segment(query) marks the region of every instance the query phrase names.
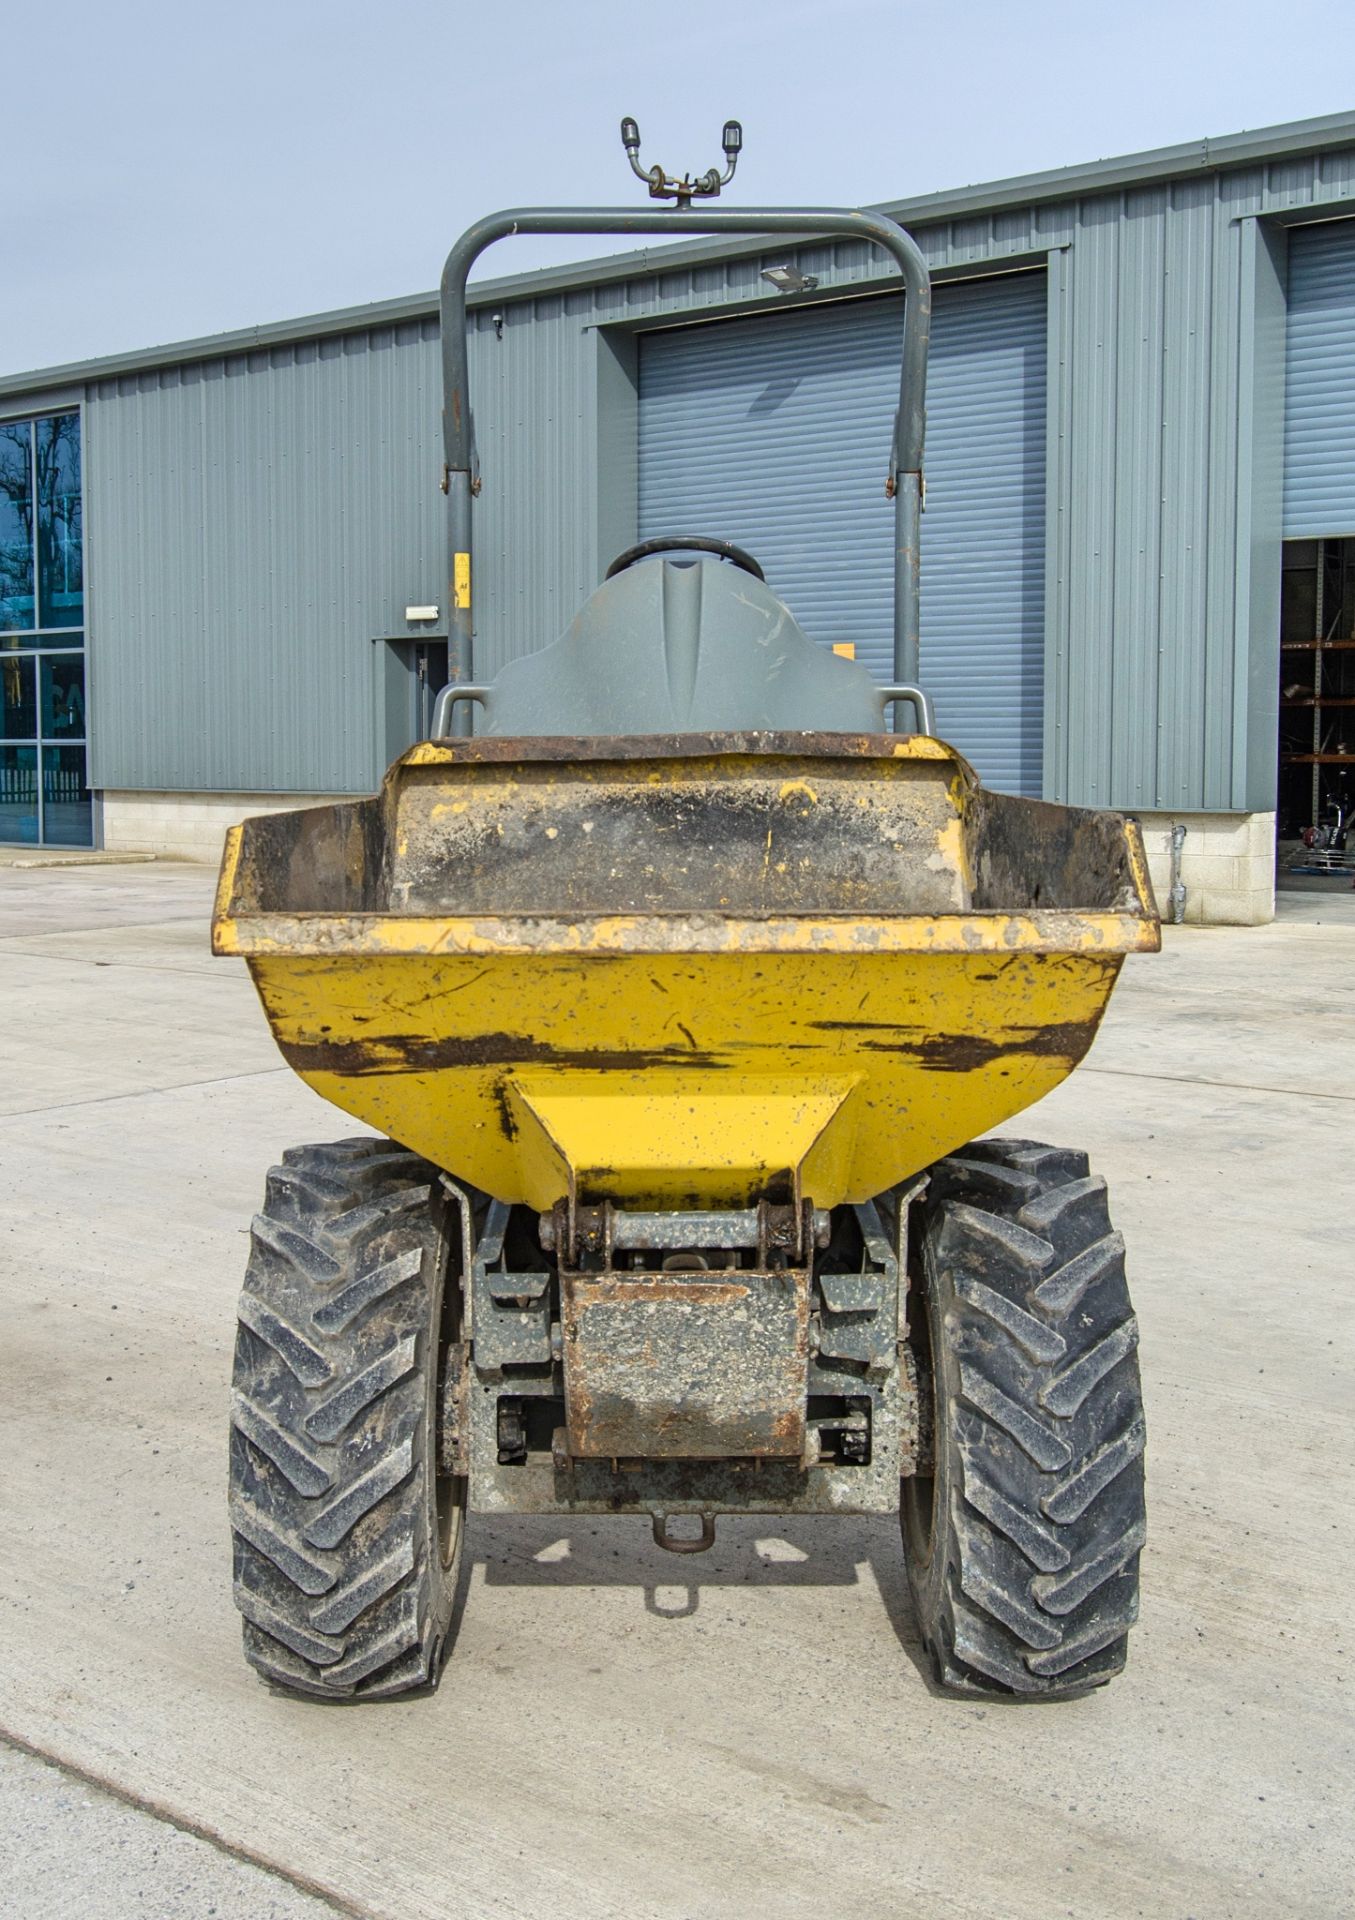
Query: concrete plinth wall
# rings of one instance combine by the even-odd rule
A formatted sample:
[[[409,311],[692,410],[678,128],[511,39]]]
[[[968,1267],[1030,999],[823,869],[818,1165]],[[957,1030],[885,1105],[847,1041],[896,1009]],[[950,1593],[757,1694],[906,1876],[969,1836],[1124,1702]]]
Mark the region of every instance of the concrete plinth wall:
[[[1214,814],[1153,812],[1138,815],[1159,910],[1166,920],[1171,879],[1171,838],[1174,825],[1186,827],[1181,859],[1181,876],[1186,890],[1185,919],[1188,924],[1248,926],[1268,923],[1275,918],[1275,816],[1273,812]]]
[[[106,851],[159,853],[217,864],[221,858],[227,828],[248,816],[330,803],[337,796],[318,794],[116,792],[102,794],[103,844]]]

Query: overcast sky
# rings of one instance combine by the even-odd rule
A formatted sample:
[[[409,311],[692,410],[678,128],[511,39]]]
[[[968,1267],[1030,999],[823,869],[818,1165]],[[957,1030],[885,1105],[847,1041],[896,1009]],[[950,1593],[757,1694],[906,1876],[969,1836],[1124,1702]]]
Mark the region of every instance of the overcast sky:
[[[1355,108],[1355,4],[1350,0],[1049,0],[725,0],[476,0],[315,0],[236,0],[209,7],[190,0],[18,0],[3,11],[5,180],[0,199],[0,374],[430,289],[455,234],[483,211],[540,200],[644,201],[617,141],[621,114],[640,118],[647,161],[703,169],[717,159],[721,121],[741,117],[747,146],[730,199],[748,202],[868,203]],[[493,274],[601,251],[603,242],[503,242],[480,266]]]

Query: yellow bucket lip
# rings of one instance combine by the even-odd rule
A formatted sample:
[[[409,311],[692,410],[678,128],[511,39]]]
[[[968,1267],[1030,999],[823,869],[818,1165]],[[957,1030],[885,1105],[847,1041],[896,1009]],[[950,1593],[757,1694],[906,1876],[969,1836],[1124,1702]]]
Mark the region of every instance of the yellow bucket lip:
[[[385,782],[392,785],[401,769],[481,762],[487,765],[596,763],[609,766],[655,760],[718,761],[805,758],[828,761],[865,759],[954,763],[969,784],[978,784],[972,768],[953,747],[933,736],[913,735],[746,730],[737,732],[619,736],[475,736],[468,739],[419,742],[396,761],[388,771]]]
[[[218,914],[213,925],[213,950],[219,954],[250,956],[448,955],[452,954],[581,955],[820,953],[825,954],[1116,954],[1158,950],[1161,942],[1157,920],[1134,912],[1042,910],[1020,913],[993,910],[942,915],[733,918],[716,913],[588,916],[570,919],[529,915],[471,916],[330,915],[321,913],[240,915]]]

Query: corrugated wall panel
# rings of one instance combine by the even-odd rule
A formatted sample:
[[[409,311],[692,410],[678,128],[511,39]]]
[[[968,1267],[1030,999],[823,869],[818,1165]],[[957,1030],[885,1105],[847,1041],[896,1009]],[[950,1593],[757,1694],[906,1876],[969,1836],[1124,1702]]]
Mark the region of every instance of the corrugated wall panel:
[[[1285,365],[1284,537],[1355,536],[1355,219],[1298,228],[1290,235]]]
[[[1209,451],[1208,542],[1205,555],[1194,560],[1207,577],[1207,607],[1204,633],[1180,635],[1190,676],[1203,690],[1203,736],[1183,734],[1172,713],[1163,716],[1173,726],[1160,751],[1164,779],[1179,765],[1187,769],[1187,806],[1227,807],[1233,804],[1234,767],[1243,750],[1235,738],[1234,689],[1249,637],[1239,630],[1235,567],[1238,531],[1239,410],[1242,404],[1240,349],[1242,288],[1241,284],[1241,219],[1265,203],[1267,191],[1263,169],[1250,169],[1220,180],[1215,199],[1210,247],[1195,269],[1208,274],[1211,286],[1209,394],[1196,397],[1194,434],[1207,438]]]
[[[1160,808],[1192,805],[1190,747],[1203,738],[1204,686],[1195,662],[1206,626],[1209,476],[1209,437],[1199,429],[1202,411],[1207,421],[1211,376],[1210,345],[1212,282],[1195,264],[1210,257],[1215,195],[1210,181],[1177,182],[1171,189],[1171,213],[1165,224],[1163,305],[1161,490],[1155,649],[1146,650],[1156,681],[1153,786],[1142,804]],[[1162,750],[1164,743],[1175,748],[1169,761]]]
[[[1043,781],[1045,797],[1063,799],[1067,776],[1070,681],[1066,611],[1071,573],[1071,506],[1069,482],[1072,449],[1066,424],[1071,416],[1073,361],[1071,350],[1072,276],[1071,248],[1058,248],[1049,253],[1046,371],[1046,536]]]
[[[1064,742],[1067,767],[1046,768],[1047,784],[1060,798],[1108,805],[1112,742],[1111,676],[1114,658],[1113,569],[1116,546],[1116,503],[1113,454],[1119,443],[1118,304],[1121,223],[1117,201],[1097,201],[1081,209],[1069,264],[1071,283],[1066,346],[1072,364],[1071,405],[1065,428],[1068,464],[1065,472],[1068,574],[1049,614],[1065,637],[1067,731]]]
[[[1111,705],[1111,754],[1106,786],[1121,804],[1137,808],[1154,805],[1158,751],[1157,656],[1150,639],[1158,633],[1161,577],[1165,259],[1169,194],[1165,187],[1126,194],[1121,207],[1115,410],[1120,427],[1116,443],[1117,530],[1111,588],[1115,669]]]
[[[103,788],[338,791],[368,788],[376,770],[373,639],[405,632],[404,605],[442,598],[436,345],[430,322],[193,365],[94,388],[87,406],[94,459],[87,486],[97,690],[93,778]]]
[[[897,398],[902,306],[896,300],[861,300],[648,334],[640,342],[640,537],[676,532],[719,533],[753,550],[807,632],[826,643],[848,640],[880,680],[892,677],[893,512],[882,489]],[[940,287],[935,305],[928,413],[927,502],[922,541],[922,676],[935,702],[939,728],[1001,789],[1039,793],[1041,787],[1045,482],[1045,279],[1039,273]]]

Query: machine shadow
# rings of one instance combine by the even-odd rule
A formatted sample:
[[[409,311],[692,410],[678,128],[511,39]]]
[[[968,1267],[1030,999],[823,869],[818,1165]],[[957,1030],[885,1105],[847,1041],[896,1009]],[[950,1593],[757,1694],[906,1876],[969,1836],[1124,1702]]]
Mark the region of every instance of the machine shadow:
[[[650,1614],[659,1619],[686,1620],[699,1612],[703,1594],[717,1591],[859,1586],[869,1574],[895,1637],[931,1693],[942,1697],[917,1629],[907,1583],[897,1519],[890,1516],[815,1517],[766,1515],[720,1516],[715,1546],[701,1555],[675,1555],[656,1546],[644,1516],[490,1516],[474,1515],[466,1543],[466,1564],[481,1569],[486,1587],[632,1588]]]

